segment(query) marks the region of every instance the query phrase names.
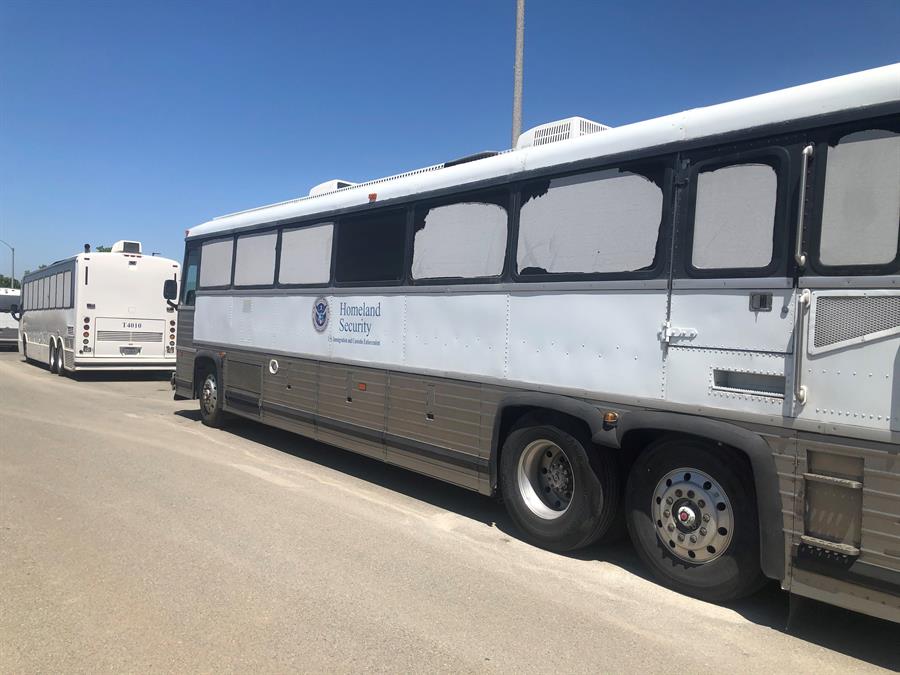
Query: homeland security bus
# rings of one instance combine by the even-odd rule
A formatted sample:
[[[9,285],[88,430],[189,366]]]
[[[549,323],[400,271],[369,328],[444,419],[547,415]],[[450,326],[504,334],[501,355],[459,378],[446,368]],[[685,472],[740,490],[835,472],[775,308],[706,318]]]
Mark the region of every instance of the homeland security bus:
[[[159,287],[165,279],[178,283],[180,265],[175,261],[160,257],[142,255],[140,241],[119,241],[107,252],[86,252],[55,263],[23,277],[22,312],[19,327],[21,350],[26,359],[47,364],[52,372],[60,374],[85,370],[174,370],[176,318],[175,310],[159,296]]]
[[[309,196],[218,218],[187,231],[174,386],[177,396],[199,398],[203,422],[218,427],[231,412],[488,494],[499,494],[526,539],[551,550],[571,551],[616,532],[623,518],[639,555],[664,585],[707,600],[725,601],[751,593],[770,577],[792,592],[900,622],[900,64],[617,128],[575,118],[531,129],[510,152],[487,153],[361,184],[335,180],[316,187]]]

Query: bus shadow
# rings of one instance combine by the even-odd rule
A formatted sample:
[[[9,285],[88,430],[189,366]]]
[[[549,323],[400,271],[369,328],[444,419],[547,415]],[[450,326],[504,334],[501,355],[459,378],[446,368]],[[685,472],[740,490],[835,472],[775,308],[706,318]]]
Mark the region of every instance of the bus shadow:
[[[82,382],[134,382],[151,381],[168,382],[171,378],[171,371],[99,371],[95,372],[87,371],[80,371],[73,373],[67,373],[67,376],[75,381]]]
[[[227,431],[245,439],[309,462],[361,479],[392,491],[454,513],[486,526],[495,528],[511,538],[519,538],[520,534],[498,500],[367,457],[243,418],[235,418],[227,425]],[[749,621],[875,665],[893,670],[900,670],[900,655],[897,648],[897,625],[836,607],[790,595],[780,589],[778,582],[772,581],[753,596],[723,605]],[[654,581],[639,559],[627,536],[612,543],[599,543],[571,553],[555,554],[580,560],[605,562],[646,580]],[[173,413],[181,417],[200,423],[199,411],[194,407]]]

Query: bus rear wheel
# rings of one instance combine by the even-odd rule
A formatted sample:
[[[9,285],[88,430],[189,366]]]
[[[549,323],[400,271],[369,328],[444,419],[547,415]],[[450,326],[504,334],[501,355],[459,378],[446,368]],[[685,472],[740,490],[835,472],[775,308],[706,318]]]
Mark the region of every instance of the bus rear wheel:
[[[619,500],[619,477],[614,457],[605,449],[595,447],[578,433],[547,424],[520,426],[511,432],[504,443],[500,460],[501,493],[511,518],[531,542],[545,549],[556,551],[569,551],[588,545],[602,536],[614,521]]]
[[[55,340],[51,340],[49,350],[49,368],[50,372],[54,374],[58,372],[58,352]]]
[[[691,439],[663,439],[651,445],[636,461],[630,473],[626,498],[626,520],[630,536],[639,555],[658,579],[674,590],[712,602],[725,602],[749,595],[765,582],[760,569],[757,507],[749,464],[744,458],[724,447]]]
[[[67,374],[65,363],[65,352],[62,341],[58,342],[57,359],[57,374],[62,377],[65,377]]]
[[[224,423],[225,412],[222,408],[222,393],[219,383],[216,370],[209,370],[203,373],[203,379],[200,387],[199,396],[201,419],[204,424],[211,427],[216,428],[222,427]]]

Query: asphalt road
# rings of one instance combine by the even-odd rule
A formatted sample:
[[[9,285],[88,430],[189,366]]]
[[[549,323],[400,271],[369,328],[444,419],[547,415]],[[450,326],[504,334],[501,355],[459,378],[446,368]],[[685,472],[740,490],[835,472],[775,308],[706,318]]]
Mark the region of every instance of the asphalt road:
[[[494,672],[866,672],[900,668],[897,626],[808,601],[789,600],[776,586],[730,607],[710,605],[667,590],[648,579],[627,542],[565,556],[545,552],[519,541],[501,506],[482,496],[293,435],[240,421],[227,430],[209,430],[199,422],[195,401],[173,401],[166,378],[93,375],[70,380],[22,362],[18,353],[3,353],[0,364],[0,672],[283,672],[287,671]]]

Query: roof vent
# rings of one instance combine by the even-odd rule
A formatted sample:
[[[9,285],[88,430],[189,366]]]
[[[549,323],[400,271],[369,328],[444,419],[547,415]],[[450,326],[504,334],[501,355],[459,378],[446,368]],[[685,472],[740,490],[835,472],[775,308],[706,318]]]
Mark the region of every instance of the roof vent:
[[[350,187],[356,185],[356,183],[344,180],[334,179],[319,184],[311,188],[309,192],[309,197],[317,196],[333,192],[342,188]]]
[[[565,119],[548,123],[534,127],[521,134],[516,144],[516,149],[520,149],[553,143],[607,130],[611,127],[580,117],[572,117]]]
[[[111,248],[111,252],[118,253],[141,254],[141,243],[136,241],[131,241],[121,240],[114,243]]]

